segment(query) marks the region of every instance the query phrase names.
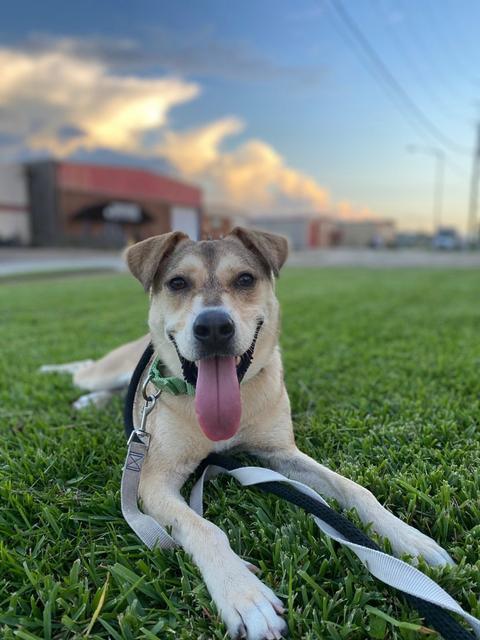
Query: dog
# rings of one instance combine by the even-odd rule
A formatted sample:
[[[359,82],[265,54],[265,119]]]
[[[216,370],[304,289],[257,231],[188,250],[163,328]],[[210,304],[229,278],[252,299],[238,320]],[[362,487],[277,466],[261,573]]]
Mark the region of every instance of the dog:
[[[279,346],[279,305],[275,293],[275,280],[287,258],[288,246],[286,239],[278,235],[237,227],[222,239],[196,242],[176,231],[149,238],[130,247],[126,252],[126,261],[131,272],[149,294],[149,334],[112,352],[100,360],[61,365],[60,369],[74,374],[74,382],[89,393],[78,406],[102,402],[127,384],[144,349],[152,341],[155,353],[171,375],[181,377],[196,387],[195,396],[162,394],[148,420],[147,429],[151,435],[149,450],[142,470],[139,491],[144,511],[170,530],[172,535],[196,563],[231,637],[255,640],[281,638],[286,631],[282,601],[254,573],[253,568],[234,553],[224,532],[191,510],[180,493],[182,486],[203,459],[211,452],[242,451],[254,455],[270,468],[310,486],[324,496],[333,498],[345,509],[354,508],[363,522],[370,524],[379,535],[389,540],[395,555],[421,556],[432,565],[452,564],[450,556],[430,538],[400,520],[382,506],[369,490],[318,463],[296,447]],[[139,424],[142,400],[138,389],[133,411]]]

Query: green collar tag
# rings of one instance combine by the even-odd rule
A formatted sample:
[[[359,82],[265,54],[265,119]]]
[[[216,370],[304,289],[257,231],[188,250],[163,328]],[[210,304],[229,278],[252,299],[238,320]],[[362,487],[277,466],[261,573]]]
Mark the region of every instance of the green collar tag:
[[[170,376],[165,376],[164,365],[157,356],[150,367],[149,376],[150,381],[156,386],[158,390],[167,391],[174,395],[182,395],[195,396],[195,387],[181,378]]]

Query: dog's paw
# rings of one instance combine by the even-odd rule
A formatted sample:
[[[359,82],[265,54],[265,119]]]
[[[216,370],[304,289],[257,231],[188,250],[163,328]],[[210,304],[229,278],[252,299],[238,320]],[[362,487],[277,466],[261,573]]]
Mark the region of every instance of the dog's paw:
[[[442,566],[455,564],[449,554],[432,539],[419,531],[403,522],[397,521],[396,525],[388,536],[392,546],[395,555],[399,556],[407,554],[415,558],[422,557],[430,566]]]
[[[55,373],[70,374],[74,374],[83,369],[93,364],[94,360],[90,359],[87,360],[77,361],[63,364],[43,365],[37,370],[41,373]]]
[[[282,603],[278,597],[251,572],[242,567],[242,571],[236,575],[223,576],[212,590],[212,596],[232,638],[242,638],[246,640],[277,640],[283,637],[287,629],[286,624],[281,615],[284,611]]]
[[[99,408],[105,407],[111,399],[113,395],[113,393],[109,391],[96,391],[80,396],[72,405],[75,410],[80,411],[92,406]]]

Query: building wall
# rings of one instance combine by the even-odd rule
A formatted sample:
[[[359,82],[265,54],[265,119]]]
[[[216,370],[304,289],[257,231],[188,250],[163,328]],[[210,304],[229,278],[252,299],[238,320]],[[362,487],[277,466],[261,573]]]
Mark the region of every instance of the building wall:
[[[308,244],[308,248],[316,248],[336,246],[339,242],[339,231],[338,222],[326,217],[324,218],[313,218],[309,221]]]
[[[8,243],[29,244],[31,235],[30,230],[28,202],[28,193],[24,170],[22,165],[6,164],[0,166],[0,242]]]
[[[268,217],[256,218],[251,221],[251,226],[261,230],[286,236],[289,242],[291,249],[296,250],[301,250],[309,247],[310,220],[303,218],[284,218],[280,217]]]
[[[235,226],[249,226],[249,221],[245,211],[231,205],[219,202],[214,203],[210,202],[203,209],[201,233],[201,238],[206,239],[210,238],[214,239],[222,237],[228,234]]]
[[[103,202],[107,199],[104,194],[99,194],[60,190],[58,194],[58,201],[59,219],[62,235],[69,238],[70,242],[74,244],[105,246],[124,246],[132,242],[136,242],[154,235],[165,233],[171,230],[170,221],[170,207],[164,203],[145,200],[136,200],[137,204],[151,216],[152,220],[141,225],[135,224],[107,225],[103,222],[87,222],[74,220],[75,214],[87,207]]]
[[[31,243],[36,246],[52,246],[64,244],[63,230],[58,223],[58,219],[56,191],[56,163],[52,161],[41,161],[28,164],[26,168],[30,209]]]
[[[30,234],[29,215],[28,211],[20,210],[9,207],[8,205],[4,206],[0,206],[0,244],[14,244],[27,245],[30,241]]]
[[[313,213],[290,217],[281,217],[283,216],[257,218],[252,221],[252,225],[261,229],[286,236],[289,240],[290,246],[293,250],[301,250],[335,246],[339,244],[339,226],[337,221],[326,216]]]
[[[345,246],[358,247],[381,246],[393,246],[395,239],[395,225],[392,220],[378,220],[346,221],[341,224],[341,244]]]
[[[197,208],[174,205],[170,207],[170,229],[173,231],[181,231],[187,234],[191,239],[196,240],[200,239],[202,220],[201,210]]]
[[[215,239],[220,238],[228,234],[234,226],[233,222],[228,216],[212,215],[204,212],[202,223],[202,228],[201,237],[204,239]]]
[[[11,204],[24,207],[28,206],[28,195],[23,166],[20,164],[0,164],[0,204]]]
[[[203,214],[202,220],[201,235],[202,239],[217,239],[223,237],[232,231],[233,228],[238,226],[245,227],[252,226],[249,220],[245,218],[237,216],[232,217],[219,215],[212,215],[207,212]]]

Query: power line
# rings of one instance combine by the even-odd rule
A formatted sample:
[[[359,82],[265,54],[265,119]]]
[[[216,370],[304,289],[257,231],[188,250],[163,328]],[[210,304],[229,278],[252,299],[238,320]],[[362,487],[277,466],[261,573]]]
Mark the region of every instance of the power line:
[[[404,61],[410,68],[425,93],[429,94],[431,100],[440,112],[450,118],[465,120],[468,116],[452,110],[442,94],[437,91],[438,83],[431,82],[431,75],[439,76],[441,85],[445,85],[445,75],[442,71],[444,68],[442,64],[438,65],[430,54],[431,52],[425,44],[425,33],[429,33],[433,36],[430,40],[434,46],[440,40],[438,28],[434,29],[434,23],[430,21],[426,30],[420,34],[411,14],[405,14],[405,19],[409,21],[406,29],[399,25],[392,27],[387,18],[387,13],[383,2],[376,0],[376,7],[379,8],[384,17],[384,22],[388,24],[390,33],[398,48]],[[458,103],[456,91],[457,87],[451,84],[451,90],[445,93],[453,98],[456,105]],[[429,69],[417,64],[419,57]],[[446,75],[446,80],[450,81],[450,76]],[[451,56],[447,56],[447,60],[451,61]],[[414,45],[410,49],[409,44]],[[420,56],[418,49],[421,49]],[[431,32],[436,31],[436,35]]]
[[[401,113],[405,117],[425,134],[434,139],[443,146],[456,153],[470,154],[472,150],[459,144],[448,137],[439,129],[413,100],[408,93],[393,75],[348,13],[340,0],[330,0],[330,4],[349,35],[346,41],[349,45],[354,42],[364,55],[368,70],[387,93]]]
[[[449,28],[447,32],[452,42],[462,42],[462,47],[459,51],[464,52],[462,60],[458,57],[463,74],[466,69],[474,69],[478,66],[479,60],[479,51],[478,46],[472,46],[471,32],[468,36],[468,29],[472,24],[475,38],[477,34],[476,26],[480,17],[478,9],[478,2],[471,3],[469,8],[466,3],[459,5],[458,0],[455,0],[454,6],[451,5],[451,0],[442,2],[442,7],[448,14],[447,18]],[[431,11],[434,12],[438,5],[437,2]],[[471,8],[474,10],[472,14]],[[465,17],[467,21],[465,24]],[[449,7],[452,9],[450,12]]]
[[[392,27],[389,23],[388,16],[384,3],[379,0],[374,0],[376,8],[379,10],[384,19],[377,22],[382,28],[387,24],[395,47],[397,48],[405,65],[416,78],[425,93],[434,104],[436,108],[452,118],[458,119],[467,117],[466,115],[454,114],[443,100],[440,94],[435,89],[436,85],[430,81],[430,77],[427,71],[424,72],[416,63],[416,57],[412,48],[409,47],[406,39],[401,37],[397,29]],[[459,177],[466,178],[467,174],[464,168],[452,159],[445,152],[444,157],[444,164],[448,165],[449,169]],[[417,38],[412,41],[416,44],[421,40]],[[379,17],[379,13],[373,12],[375,16]],[[408,32],[411,36],[411,31],[409,28]]]
[[[438,3],[436,0],[433,7],[430,0],[425,0],[422,5],[424,11],[420,13],[425,17],[425,12],[428,12],[428,33],[431,34],[435,31],[440,35],[433,40],[440,42],[440,51],[445,54],[444,59],[450,64],[452,71],[456,66],[456,73],[464,76],[472,70],[472,58],[462,56],[465,46],[465,39],[457,36],[452,39],[451,34],[455,29],[451,15],[447,15],[448,11],[446,2]],[[439,11],[443,11],[443,15],[447,22],[448,28],[444,28],[440,19],[440,15]],[[462,42],[462,47],[457,47],[458,42]],[[455,18],[458,12],[458,7],[455,13]],[[462,11],[466,8],[462,6]]]

